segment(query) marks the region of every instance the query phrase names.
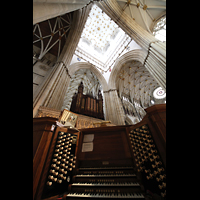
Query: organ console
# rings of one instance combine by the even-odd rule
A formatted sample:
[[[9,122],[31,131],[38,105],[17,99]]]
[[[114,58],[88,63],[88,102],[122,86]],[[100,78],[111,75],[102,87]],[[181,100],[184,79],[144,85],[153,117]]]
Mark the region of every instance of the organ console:
[[[150,110],[142,121],[135,125],[104,127],[81,129],[78,131],[71,129],[55,126],[57,119],[49,117],[41,118],[33,118],[34,127],[33,134],[33,200],[82,199],[147,199],[145,200],[155,199],[153,194],[157,195],[160,199],[166,200],[166,165],[165,136],[163,128],[164,121],[163,114],[165,112],[163,107],[156,107]],[[160,118],[156,123],[152,120]],[[54,131],[52,125],[55,125]]]

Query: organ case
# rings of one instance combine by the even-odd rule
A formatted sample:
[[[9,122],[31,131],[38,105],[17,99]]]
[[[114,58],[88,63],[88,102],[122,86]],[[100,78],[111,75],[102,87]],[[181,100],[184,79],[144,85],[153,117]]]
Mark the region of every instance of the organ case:
[[[121,199],[125,198],[134,199],[157,199],[155,198],[166,199],[166,152],[165,111],[165,105],[157,105],[146,109],[147,114],[141,122],[135,125],[91,128],[85,129],[80,129],[77,135],[76,151],[73,153],[76,158],[76,164],[72,171],[69,182],[61,187],[60,192],[58,186],[53,193],[49,187],[48,193],[51,199],[82,199]],[[56,127],[50,137],[55,139],[45,145],[51,149],[43,155],[47,157],[44,163],[44,167],[39,176],[41,176],[36,194],[35,199],[41,199],[42,194],[44,194],[46,185],[48,181],[49,175],[52,156],[56,143],[58,135],[59,131],[63,132],[67,134],[69,130]],[[49,119],[49,126],[53,121]],[[58,195],[53,197],[54,193]],[[46,198],[50,199],[47,194]],[[84,146],[88,148],[83,148]]]
[[[100,91],[98,93],[98,98],[94,97],[93,96],[92,94],[88,94],[84,95],[83,93],[83,89],[84,87],[82,82],[81,82],[78,88],[78,92],[76,95],[76,92],[72,98],[72,101],[70,111],[77,113],[101,119],[104,119],[103,110],[103,100],[102,95]]]
[[[33,121],[33,200],[45,199],[54,196],[58,196],[64,192],[65,192],[68,185],[71,181],[74,168],[75,170],[76,156],[76,145],[78,141],[79,133],[77,130],[70,129],[57,126],[56,123],[57,118],[46,117],[44,118],[34,118]]]

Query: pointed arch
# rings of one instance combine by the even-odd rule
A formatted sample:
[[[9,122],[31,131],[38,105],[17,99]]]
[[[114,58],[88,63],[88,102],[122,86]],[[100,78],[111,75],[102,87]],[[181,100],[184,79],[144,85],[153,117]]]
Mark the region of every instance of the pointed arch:
[[[150,33],[143,28],[138,24],[128,15],[121,9],[116,0],[106,0],[102,1],[94,2],[124,31],[143,49],[146,54],[144,55],[146,56],[144,66],[149,70],[152,75],[163,89],[166,91],[166,43],[164,43],[157,39]]]
[[[108,85],[105,79],[99,70],[93,65],[89,63],[85,62],[79,62],[71,64],[68,68],[69,73],[72,77],[75,73],[75,72],[81,69],[89,69],[96,77],[101,85],[102,89],[102,93],[103,92],[108,90]],[[105,95],[103,95],[103,107],[104,117],[106,118],[107,109],[106,108],[106,103],[107,101]],[[68,88],[70,84],[70,82],[69,80],[67,87]],[[65,105],[63,103],[63,109]],[[65,104],[65,99],[64,102]]]
[[[126,53],[116,60],[115,64],[111,72],[111,74],[109,78],[108,85],[109,85],[111,89],[116,89],[116,79],[118,76],[120,71],[123,66],[123,64],[124,64],[129,61],[134,60],[141,62],[143,64],[144,64],[146,56],[146,52],[142,49],[134,49],[136,50],[132,50]]]
[[[100,84],[101,83],[103,91],[107,91],[108,89],[108,85],[105,79],[99,70],[93,65],[89,63],[83,62],[76,62],[78,63],[73,63],[73,64],[69,66],[69,74],[72,76],[77,70],[82,69],[90,69],[92,73],[93,72],[99,80]]]

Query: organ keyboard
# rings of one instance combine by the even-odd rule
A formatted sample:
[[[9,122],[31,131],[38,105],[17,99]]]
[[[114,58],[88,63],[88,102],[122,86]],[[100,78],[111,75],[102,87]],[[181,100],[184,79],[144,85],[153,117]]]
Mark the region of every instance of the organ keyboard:
[[[77,170],[77,174],[73,176],[73,183],[68,186],[69,193],[67,194],[66,199],[77,199],[81,198],[100,199],[112,198],[113,199],[126,198],[133,199],[145,199],[144,197],[142,188],[138,180],[133,167],[127,167],[114,168],[84,168],[80,168]]]
[[[76,177],[105,177],[118,178],[119,176],[122,177],[134,177],[137,175],[133,174],[120,174],[116,175],[110,174],[100,174],[102,175],[96,174],[97,175],[93,174],[82,174],[84,175],[80,174],[82,175],[76,175]]]
[[[67,196],[67,197],[80,198],[101,199],[105,199],[109,198],[116,199],[125,199],[123,198],[130,199],[145,199],[143,195],[139,193],[121,193],[123,194],[117,193],[69,193]]]
[[[73,183],[72,186],[96,186],[101,187],[114,186],[112,187],[119,186],[121,187],[126,186],[140,186],[139,183],[129,182],[124,182],[108,183],[109,182],[105,183],[91,183],[87,182],[89,183],[85,182],[87,183]]]
[[[65,200],[88,199],[136,199],[155,200],[152,194],[156,194],[162,200],[166,200],[166,180],[165,139],[162,138],[164,134],[160,135],[159,128],[156,129],[154,124],[148,118],[144,119],[136,125],[126,126],[100,127],[96,128],[82,129],[78,132],[74,132],[70,129],[57,127],[53,131],[51,127],[53,119],[49,119],[48,126],[44,123],[44,127],[50,127],[44,130],[43,134],[36,137],[34,145],[39,147],[34,149],[34,168],[33,200],[56,200],[61,199]],[[82,148],[84,139],[84,135],[89,135],[92,134],[92,144],[93,148],[88,151],[83,151]],[[41,121],[38,129],[41,131]]]

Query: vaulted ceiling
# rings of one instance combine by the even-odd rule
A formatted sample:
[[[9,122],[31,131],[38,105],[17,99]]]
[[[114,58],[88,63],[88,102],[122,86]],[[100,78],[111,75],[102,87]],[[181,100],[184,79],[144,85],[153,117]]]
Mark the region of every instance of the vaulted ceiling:
[[[33,25],[33,45],[34,45],[40,48],[40,52],[38,56],[39,60],[40,59],[48,52],[58,57],[61,53],[65,43],[71,27],[72,21],[72,15],[73,17],[72,11],[71,13],[67,13],[61,16],[58,16]]]
[[[61,52],[68,34],[72,21],[72,12],[67,11],[65,14],[37,23],[33,25],[33,44],[42,49],[39,57],[41,59],[44,54],[48,51],[54,55],[59,56]],[[149,32],[152,33],[152,30],[158,19],[159,19],[166,14],[166,0],[117,0],[119,7],[142,27]],[[91,13],[95,15],[96,23],[96,28],[95,24],[91,24],[91,30],[88,29],[88,34],[82,37],[84,39],[91,38],[93,32],[92,28],[93,28],[100,33],[95,39],[96,41],[96,48],[99,49],[104,48],[105,50],[106,40],[101,36],[106,36],[102,31],[106,29],[111,30],[115,36],[114,27],[112,31],[110,25],[102,22],[106,22],[106,17],[107,17],[105,13],[99,13],[98,14],[99,10],[96,15],[95,13]],[[70,0],[63,3],[68,5],[76,5],[76,3],[80,4],[82,1],[73,1],[73,4]],[[55,9],[61,1],[56,2],[58,3],[54,2]],[[34,5],[40,3],[40,0],[36,0],[38,1],[34,1]],[[46,2],[42,4],[47,5],[51,2]],[[86,0],[82,3],[85,5],[88,0]],[[96,10],[92,9],[95,11],[99,9],[97,7]],[[102,19],[99,17],[102,16]]]
[[[79,43],[75,52],[79,55],[79,57],[86,61],[88,61],[93,64],[104,72],[108,70],[116,59],[119,54],[125,49],[127,44],[131,42],[131,38],[127,35],[125,33],[111,18],[96,5],[94,4],[91,9],[87,20],[84,27]]]
[[[131,100],[135,100],[141,103],[143,107],[148,107],[150,104],[150,98],[154,90],[159,86],[145,67],[139,61],[129,61],[123,65],[116,81],[118,90],[120,95],[124,94],[130,97]],[[72,23],[72,13],[67,13],[63,15],[55,17],[51,19],[33,25],[33,44],[40,48],[40,54],[38,55],[40,59],[48,52],[59,57],[64,45]],[[151,33],[156,21],[166,13],[166,0],[116,0],[121,9],[147,31]],[[111,38],[114,37],[118,29],[109,20],[109,24],[106,20],[106,15],[99,12],[98,8],[91,14],[94,14],[96,20],[94,24],[88,22],[88,27],[87,34],[83,33],[82,38],[92,43],[92,39],[96,40],[93,45],[105,52],[106,43],[104,35],[109,34]],[[79,69],[73,75],[65,97],[62,110],[64,108],[70,109],[72,97],[77,90],[80,83],[82,81],[84,85],[84,93],[91,91],[94,93],[98,91],[101,87],[97,77],[88,69]],[[100,15],[103,17],[99,20]],[[118,55],[115,49],[115,54]],[[122,47],[125,48],[126,44]],[[86,30],[87,26],[85,26]]]
[[[152,93],[159,85],[149,72],[140,62],[136,61],[129,61],[122,66],[120,73],[117,79],[117,88],[119,92],[119,95],[125,95],[131,99],[131,101],[135,100],[143,107],[148,107],[151,105]],[[166,2],[162,1],[150,0],[137,0],[127,1],[119,0],[118,2],[120,6],[126,13],[132,17],[134,12],[134,20],[146,30],[150,32],[151,27],[154,23],[165,11],[165,6]],[[113,35],[108,31],[115,32],[115,23],[109,19],[108,24],[106,20],[109,17],[104,13],[102,13],[101,9],[94,5],[86,23],[85,28],[82,34],[82,41],[87,43],[91,46],[93,45],[100,49],[104,49],[105,47],[103,42],[106,41],[104,35],[108,34]],[[73,76],[65,98],[63,106],[65,105],[67,109],[70,109],[72,97],[77,90],[79,85],[82,80],[85,86],[84,92],[90,91],[93,86],[97,84],[98,80],[94,74],[92,74],[90,70],[86,69],[79,69]],[[94,51],[87,51],[87,53],[92,54]],[[96,80],[95,82],[91,79],[93,78]],[[112,25],[113,27],[109,26]]]
[[[162,16],[166,14],[166,0],[117,0],[118,3],[122,10],[127,14],[134,20],[142,27],[149,32],[152,33],[152,29],[156,21]]]
[[[120,73],[117,79],[116,78],[117,88],[118,88],[120,97],[123,96],[124,93],[126,97],[129,97],[131,101],[135,100],[140,103],[141,101],[142,107],[148,107],[150,104],[150,98],[152,95],[153,90],[159,86],[147,69],[138,61],[133,61],[128,62],[123,65],[120,71]]]

